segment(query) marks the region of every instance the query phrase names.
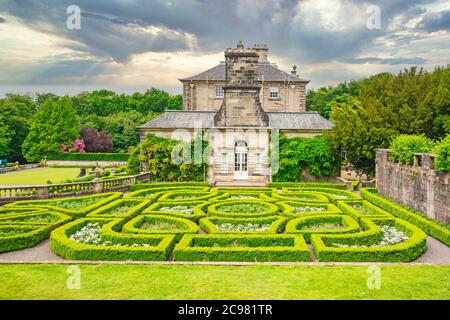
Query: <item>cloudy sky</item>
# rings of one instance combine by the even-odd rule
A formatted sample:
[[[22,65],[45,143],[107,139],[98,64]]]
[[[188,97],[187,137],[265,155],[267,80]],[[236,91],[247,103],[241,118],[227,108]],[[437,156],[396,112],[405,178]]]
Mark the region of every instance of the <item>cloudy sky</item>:
[[[419,65],[429,70],[436,66],[450,64],[450,0],[381,0],[377,1],[339,0],[82,0],[0,0],[0,95],[10,91],[18,92],[51,91],[61,94],[101,88],[108,88],[123,92],[141,91],[152,86],[168,90],[173,93],[181,93],[181,86],[177,79],[198,73],[217,64],[223,57],[224,49],[235,45],[240,39],[249,47],[254,43],[264,43],[269,45],[269,60],[287,71],[296,63],[301,77],[311,80],[310,89],[385,71],[396,72],[411,65]],[[67,8],[76,4],[81,10],[81,29],[67,28]],[[380,8],[380,28],[374,28],[374,15],[373,6]]]

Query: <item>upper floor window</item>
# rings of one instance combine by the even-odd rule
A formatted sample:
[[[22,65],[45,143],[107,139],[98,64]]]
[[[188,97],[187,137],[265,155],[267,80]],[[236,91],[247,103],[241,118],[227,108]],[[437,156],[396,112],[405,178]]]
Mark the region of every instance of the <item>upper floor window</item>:
[[[269,90],[269,98],[272,99],[278,99],[279,97],[279,92],[278,87],[270,87]]]
[[[224,97],[224,93],[222,85],[216,85],[215,88],[215,97],[218,98],[222,98]]]

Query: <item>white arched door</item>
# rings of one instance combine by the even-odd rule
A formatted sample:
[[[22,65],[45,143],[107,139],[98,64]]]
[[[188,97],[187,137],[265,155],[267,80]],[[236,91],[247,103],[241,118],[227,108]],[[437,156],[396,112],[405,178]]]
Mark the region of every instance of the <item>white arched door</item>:
[[[237,180],[247,180],[248,178],[248,151],[247,144],[243,141],[238,141],[235,145],[235,155],[234,153],[235,165],[234,178]]]

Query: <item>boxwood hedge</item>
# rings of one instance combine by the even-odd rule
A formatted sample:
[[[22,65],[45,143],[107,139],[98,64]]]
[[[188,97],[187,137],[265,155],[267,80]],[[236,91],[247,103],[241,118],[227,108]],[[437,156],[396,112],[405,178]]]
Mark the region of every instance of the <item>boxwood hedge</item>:
[[[303,216],[319,214],[338,214],[342,213],[335,205],[328,203],[315,203],[295,201],[281,201],[276,203],[278,207],[279,207],[281,211],[283,216],[290,218],[295,218]],[[305,208],[301,211],[303,209],[295,210],[298,208]]]
[[[268,235],[247,235],[225,234],[205,234],[200,235],[185,235],[174,249],[173,255],[174,261],[278,261],[309,261],[310,257],[309,250],[305,241],[301,236],[285,235],[280,234]]]
[[[422,229],[426,233],[431,236],[450,246],[450,229],[433,220],[422,215],[409,210],[379,195],[376,188],[361,188],[361,196],[365,199],[378,206],[395,216],[409,222]]]
[[[323,182],[312,183],[310,182],[270,182],[267,186],[279,189],[284,188],[293,188],[316,187],[326,188],[339,189],[345,189],[348,187],[344,184],[333,183]]]
[[[241,218],[250,217],[254,218],[259,217],[273,216],[278,214],[279,209],[278,206],[272,203],[255,200],[230,200],[228,201],[220,202],[211,204],[207,209],[208,216],[213,216],[233,218]],[[262,207],[262,209],[255,212],[245,212],[244,206],[249,206],[258,209],[257,207]],[[231,207],[234,211],[227,211],[223,209],[227,207]]]
[[[361,200],[361,197],[351,191],[328,188],[325,188],[310,187],[306,188],[299,189],[287,188],[283,188],[282,194],[299,191],[306,192],[310,192],[317,195],[322,195],[326,196],[329,200],[335,204],[340,200]]]
[[[337,214],[337,215],[328,214],[322,215],[317,214],[293,219],[288,222],[286,226],[286,234],[300,234],[304,236],[305,241],[310,242],[311,235],[316,234],[337,234],[350,233],[359,231],[360,227],[357,221],[349,216],[341,215]],[[328,229],[324,227],[320,228],[320,225],[325,223],[330,224],[337,224],[343,227],[339,229]],[[312,229],[311,226],[318,226],[318,229]]]
[[[107,218],[117,218],[126,217],[130,218],[138,215],[146,208],[151,204],[151,200],[143,200],[129,199],[120,199],[115,201],[114,201],[107,204],[102,207],[97,209],[86,215],[86,217]]]
[[[228,218],[218,217],[202,218],[199,223],[201,228],[207,233],[225,233],[248,234],[264,234],[266,233],[271,234],[280,233],[282,232],[287,221],[287,219],[283,217],[275,216],[270,217],[252,218]],[[234,231],[220,230],[218,225],[225,224],[240,225],[244,224],[263,225],[269,225],[268,229],[264,231]]]
[[[206,213],[203,211],[205,207],[211,204],[210,202],[202,201],[187,201],[185,202],[158,202],[151,205],[141,213],[146,214],[159,215],[172,216],[180,218],[184,218],[196,222],[198,222],[200,218],[206,217]],[[187,209],[187,208],[192,209],[192,213],[187,213],[180,211]],[[164,208],[174,208],[169,210]]]
[[[157,215],[141,215],[132,219],[123,226],[122,230],[124,233],[139,234],[170,234],[175,235],[176,241],[179,241],[184,234],[194,234],[198,233],[200,229],[198,225],[191,221],[190,220],[167,216]],[[154,229],[146,229],[142,227],[147,224],[152,224],[155,226]],[[169,228],[171,224],[174,228]]]
[[[31,200],[14,202],[5,206],[9,208],[16,207],[23,207],[23,206],[39,208],[44,208],[56,211],[61,212],[75,218],[83,217],[87,214],[113,201],[122,197],[122,193],[118,192],[109,192],[111,193],[96,194],[87,196],[83,196],[67,198],[58,198],[47,200]],[[80,203],[86,205],[79,208]]]
[[[210,186],[211,185],[207,182],[152,182],[148,183],[142,183],[131,185],[129,187],[129,191],[135,191],[143,189],[155,188],[159,188],[182,189],[204,189],[209,190]]]
[[[73,260],[167,260],[167,259],[175,244],[175,235],[155,235],[133,234],[124,234],[117,232],[123,225],[123,221],[119,219],[104,219],[84,218],[72,222],[57,229],[52,232],[50,240],[51,249],[57,254],[66,259]],[[111,245],[96,245],[80,243],[70,239],[69,236],[82,228],[88,224],[95,222],[102,224],[100,234],[102,241],[112,241]],[[147,246],[132,246],[136,244]],[[130,246],[122,246],[126,244]]]
[[[366,231],[357,233],[340,235],[311,235],[311,243],[314,249],[318,261],[330,261],[373,262],[408,262],[414,260],[425,252],[426,248],[426,234],[418,228],[408,222],[397,219],[385,219],[379,218],[371,219],[362,217],[361,222],[370,227]],[[389,225],[394,227],[406,234],[409,238],[407,240],[397,244],[381,246],[370,246],[381,240],[382,236],[380,225]],[[348,245],[348,247],[337,247],[332,245],[336,243],[342,245]]]
[[[322,194],[313,193],[311,192],[297,191],[295,192],[284,192],[280,193],[276,192],[272,194],[272,196],[280,201],[298,201],[316,203],[327,203],[329,202],[328,197]]]
[[[394,218],[391,214],[380,208],[370,203],[369,201],[362,200],[360,201],[337,201],[337,207],[344,213],[354,218],[358,221],[362,218]]]

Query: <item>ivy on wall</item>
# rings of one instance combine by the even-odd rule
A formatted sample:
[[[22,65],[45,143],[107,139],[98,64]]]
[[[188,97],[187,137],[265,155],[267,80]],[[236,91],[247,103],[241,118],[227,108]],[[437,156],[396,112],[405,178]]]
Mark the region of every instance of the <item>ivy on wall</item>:
[[[323,177],[336,175],[340,167],[340,159],[338,155],[334,153],[323,136],[317,136],[313,138],[302,138],[304,137],[288,138],[282,134],[279,141],[279,170],[277,174],[273,176],[273,181],[299,181],[301,172],[306,169],[313,175],[317,177]]]
[[[128,161],[128,173],[132,174],[136,174],[140,172],[140,163],[142,162],[150,174],[153,181],[203,181],[207,169],[207,165],[203,159],[203,153],[197,155],[197,160],[194,154],[195,146],[202,146],[200,151],[208,149],[207,143],[199,137],[188,143],[159,137],[153,134],[148,134],[146,138],[132,153]],[[176,158],[182,162],[173,161]]]

